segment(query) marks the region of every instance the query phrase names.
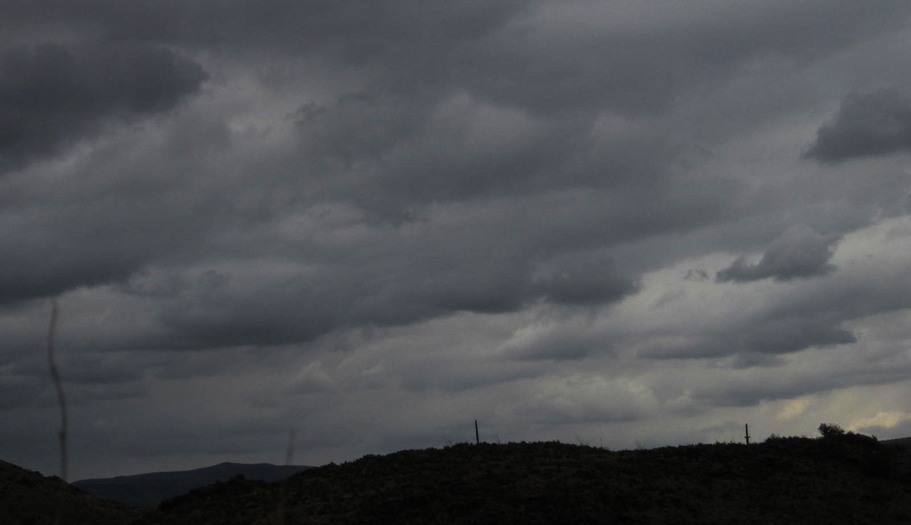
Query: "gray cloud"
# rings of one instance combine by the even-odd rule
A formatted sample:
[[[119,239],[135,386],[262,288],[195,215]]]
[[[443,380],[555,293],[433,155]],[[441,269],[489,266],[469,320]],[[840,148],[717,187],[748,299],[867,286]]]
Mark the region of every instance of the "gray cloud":
[[[774,10],[759,2],[735,8],[714,3],[705,6],[663,7],[669,11],[651,24],[644,20],[624,21],[624,15],[634,10],[622,5],[608,6],[586,1],[572,2],[568,5],[544,4],[537,19],[521,19],[506,31],[487,41],[491,44],[482,60],[487,69],[501,74],[470,77],[475,90],[503,104],[518,104],[537,111],[585,110],[593,105],[632,115],[646,114],[666,108],[679,93],[726,74],[745,63],[774,57],[809,58],[830,53],[872,32],[878,32],[909,15],[909,9],[896,1],[878,1],[875,14],[844,3],[834,6],[830,2],[818,1],[776,5]],[[598,23],[611,18],[613,31],[597,31]],[[711,10],[714,16],[702,18],[697,14],[702,9]],[[818,22],[822,12],[828,22],[823,28]],[[547,19],[547,15],[553,15],[554,23],[533,23]],[[662,39],[653,38],[656,31],[662,33]],[[586,59],[594,56],[601,57],[596,62]]]
[[[0,10],[5,30],[0,35],[0,152],[5,163],[0,181],[0,404],[9,459],[52,473],[56,418],[53,391],[42,360],[48,296],[60,297],[59,361],[74,402],[74,471],[94,475],[201,466],[222,461],[281,461],[289,425],[299,428],[301,463],[321,463],[413,446],[441,445],[480,418],[483,432],[508,440],[593,438],[615,448],[717,439],[758,412],[776,433],[802,433],[802,421],[844,412],[863,420],[867,408],[894,398],[890,411],[911,413],[905,398],[877,388],[903,389],[900,362],[910,336],[900,331],[909,302],[906,209],[911,177],[897,156],[905,99],[875,88],[911,82],[905,62],[911,6],[907,1],[747,0],[742,2],[552,1],[352,2],[35,0]],[[798,159],[821,113],[852,91],[833,121],[821,129],[810,155],[818,164]],[[887,145],[875,163],[833,163],[859,154],[856,138]],[[895,125],[876,136],[877,118]]]
[[[649,347],[640,354],[647,358],[697,359],[716,358],[734,356],[739,367],[765,366],[779,366],[783,363],[774,356],[790,354],[814,347],[828,347],[857,342],[856,337],[851,331],[842,327],[845,318],[834,312],[803,310],[799,312],[785,310],[770,312],[716,331],[709,336],[696,338],[681,345]]]
[[[826,346],[851,343],[856,342],[854,335],[849,331],[839,326],[839,320],[811,314],[804,317],[769,318],[748,328],[746,333],[741,336],[742,351],[748,353],[771,354],[781,354],[794,352],[813,346]]]
[[[554,269],[537,283],[537,287],[545,297],[556,303],[565,304],[599,304],[616,301],[624,296],[635,292],[638,284],[628,278],[618,275],[612,262],[595,260],[579,262]]]
[[[419,129],[421,119],[425,117],[418,101],[380,100],[368,93],[343,94],[331,107],[321,107],[311,103],[304,106],[298,111],[297,125],[312,156],[338,160],[348,166],[358,161],[382,158],[401,141],[413,136]]]
[[[777,281],[787,281],[795,279],[823,276],[835,270],[835,266],[829,263],[834,251],[834,245],[838,240],[838,236],[822,235],[805,226],[796,226],[785,232],[771,243],[759,262],[751,265],[743,258],[738,259],[729,267],[718,272],[715,279],[721,282],[747,282],[769,278],[773,278]]]
[[[107,119],[157,113],[172,108],[182,99],[198,90],[206,75],[198,64],[161,47],[139,44],[112,44],[71,47],[50,43],[30,46],[19,46],[6,50],[0,57],[0,171],[5,171],[33,158],[53,154],[83,137],[94,133]]]
[[[898,92],[887,90],[882,90],[870,93],[850,95],[844,99],[838,112],[831,121],[819,128],[816,139],[803,156],[828,163],[836,163],[858,158],[888,155],[911,149],[911,101]]]
[[[294,3],[271,0],[253,6],[241,1],[163,2],[136,2],[120,5],[98,0],[76,7],[59,0],[40,0],[14,13],[12,21],[50,27],[62,20],[107,40],[139,40],[233,54],[258,53],[329,56],[334,66],[360,68],[374,89],[381,88],[410,97],[430,91],[466,90],[483,100],[536,112],[588,112],[597,108],[635,115],[666,109],[678,93],[732,72],[744,63],[767,57],[816,58],[900,24],[910,12],[906,4],[896,0],[877,0],[865,9],[846,3],[834,5],[823,0],[794,3],[751,2],[740,7],[722,6],[667,7],[667,16],[652,22],[633,16],[629,22],[617,22],[636,11],[624,5],[607,5],[577,0],[558,8],[553,4],[523,0],[488,2],[465,0],[432,7],[417,1],[365,5],[361,2],[313,0]],[[712,10],[714,16],[702,18],[703,10]],[[827,23],[818,24],[822,12]]]
[[[467,234],[452,234],[450,247],[440,247],[432,237],[403,241],[394,237],[372,240],[370,245],[349,248],[349,263],[310,269],[304,277],[294,266],[272,272],[238,269],[236,275],[209,269],[198,274],[157,278],[175,286],[169,300],[161,301],[158,317],[174,338],[168,344],[193,348],[310,341],[340,329],[361,326],[391,326],[409,324],[462,311],[494,314],[518,311],[541,299],[560,305],[592,307],[614,303],[638,290],[636,281],[619,273],[613,263],[596,260],[554,262],[540,279],[526,262],[532,237],[514,239],[512,244],[503,242],[502,236],[474,236]],[[377,253],[369,266],[357,261],[367,253]],[[126,290],[140,290],[141,286],[126,285]],[[397,243],[393,253],[375,252],[391,248]]]

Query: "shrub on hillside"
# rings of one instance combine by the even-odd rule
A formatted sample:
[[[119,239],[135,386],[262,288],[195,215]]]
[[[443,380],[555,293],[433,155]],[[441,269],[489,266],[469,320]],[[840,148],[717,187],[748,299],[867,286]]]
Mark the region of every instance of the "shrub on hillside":
[[[841,436],[845,435],[845,431],[839,425],[823,423],[819,425],[818,430],[822,438],[829,438]]]

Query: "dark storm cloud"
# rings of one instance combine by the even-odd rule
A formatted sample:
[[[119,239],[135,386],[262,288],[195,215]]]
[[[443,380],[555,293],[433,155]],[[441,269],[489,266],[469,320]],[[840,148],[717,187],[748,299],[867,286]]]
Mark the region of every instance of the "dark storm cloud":
[[[287,421],[302,421],[303,442],[318,445],[314,461],[343,460],[381,445],[394,449],[480,416],[507,425],[522,439],[567,438],[565,425],[622,421],[619,431],[680,436],[672,427],[734,416],[709,406],[739,406],[898,376],[875,366],[851,370],[834,358],[878,359],[869,318],[911,306],[896,208],[911,179],[892,163],[885,174],[797,162],[810,114],[872,81],[901,86],[910,3],[905,0],[769,0],[666,2],[630,0],[481,0],[427,1],[277,0],[33,0],[0,6],[0,152],[8,166],[0,181],[0,379],[0,402],[23,456],[48,459],[55,444],[53,387],[41,361],[49,295],[59,295],[64,315],[60,337],[60,366],[91,436],[125,452],[142,448],[141,467],[226,460],[211,453],[260,453],[284,447]],[[904,124],[905,100],[875,92],[836,116],[811,153],[819,161],[870,128],[864,112]],[[100,469],[87,456],[121,471],[124,456],[81,445],[83,469]],[[883,220],[893,228],[873,242],[859,243],[854,232]],[[48,436],[44,451],[32,444],[37,434]],[[231,445],[244,432],[263,434]],[[223,436],[214,450],[204,436]]]
[[[6,50],[0,56],[0,171],[5,171],[33,158],[50,155],[92,133],[109,118],[146,115],[170,109],[182,99],[198,90],[206,75],[199,65],[164,48],[142,44],[116,44],[67,46],[47,42],[46,44],[17,46]]]
[[[143,180],[126,182],[127,189],[119,185],[123,180],[107,179],[107,172],[81,173],[88,179],[98,176],[97,180],[84,185],[77,181],[68,184],[59,191],[66,196],[49,204],[36,198],[28,208],[10,205],[0,209],[0,216],[6,227],[0,231],[0,241],[5,251],[0,263],[0,304],[57,294],[80,287],[90,287],[123,281],[150,261],[186,246],[205,229],[206,222],[193,222],[189,216],[192,210],[177,204],[166,210],[159,200],[149,198],[134,190],[143,187]],[[31,192],[13,192],[12,197],[35,198]],[[64,204],[71,198],[81,199],[78,206]],[[138,171],[125,173],[127,177],[142,176]],[[157,194],[158,198],[167,199],[167,194]]]
[[[136,86],[107,96],[67,134],[47,140],[59,145],[110,116],[166,109],[200,86],[199,67],[158,45],[219,52],[240,57],[291,54],[321,56],[331,68],[354,67],[364,87],[321,104],[306,102],[294,117],[301,150],[277,161],[268,184],[308,207],[298,187],[314,183],[313,193],[367,210],[363,220],[394,217],[399,225],[428,218],[428,206],[497,198],[538,195],[583,188],[562,202],[530,199],[519,206],[541,207],[527,214],[490,215],[502,227],[480,222],[451,249],[441,246],[464,234],[440,229],[416,245],[394,242],[373,248],[373,256],[303,276],[270,277],[226,291],[199,293],[195,284],[161,307],[163,323],[189,340],[213,345],[308,340],[347,325],[407,323],[456,311],[513,312],[539,299],[562,305],[593,305],[613,303],[636,291],[635,273],[580,266],[556,267],[537,279],[534,272],[569,250],[595,250],[623,242],[711,223],[727,213],[723,196],[737,189],[729,186],[714,195],[685,191],[667,172],[677,152],[662,133],[598,141],[591,131],[599,114],[661,114],[676,95],[759,56],[821,55],[871,33],[878,22],[904,16],[905,4],[883,0],[865,11],[846,3],[824,9],[831,24],[814,27],[813,2],[774,11],[722,9],[715,19],[670,25],[664,38],[656,39],[650,25],[567,32],[544,2],[455,2],[439,7],[418,2],[374,3],[328,2],[157,2],[72,4],[39,0],[10,14],[43,27],[65,24],[84,40],[143,42],[129,45],[172,59],[173,70],[152,70],[165,84],[141,83],[161,94],[156,100]],[[207,229],[196,210],[178,210],[166,224],[134,217],[127,221],[106,207],[88,221],[81,213],[57,218],[45,244],[16,237],[3,291],[12,300],[126,279],[143,265],[186,244]],[[718,274],[721,280],[790,279],[829,272],[829,246],[773,245],[757,265],[740,263]],[[134,62],[110,60],[117,43],[96,46],[53,44],[23,50],[49,49],[68,58],[73,73],[57,75],[91,96],[109,95],[83,68],[115,76]],[[211,198],[213,209],[228,209],[264,184],[256,175]],[[267,231],[284,211],[269,208],[251,223]],[[107,242],[91,243],[91,231],[114,233]],[[186,232],[177,240],[155,232],[169,227]],[[758,15],[774,30],[750,31]],[[614,15],[609,5],[588,13],[609,18]],[[238,250],[257,251],[259,242],[253,239]],[[253,227],[231,220],[220,229]],[[416,262],[396,253],[424,253]],[[300,253],[320,252],[300,244]],[[341,260],[356,253],[340,251]]]
[[[637,290],[638,284],[633,280],[619,275],[611,261],[594,260],[571,263],[555,269],[548,275],[537,282],[537,289],[550,301],[561,304],[593,305],[613,302]]]
[[[462,89],[500,105],[545,113],[609,110],[630,114],[653,113],[667,108],[681,91],[698,86],[755,58],[780,56],[817,57],[896,24],[910,12],[907,4],[896,0],[875,0],[860,6],[845,2],[811,1],[772,6],[765,2],[749,2],[744,6],[711,5],[718,13],[704,21],[691,14],[701,8],[668,7],[672,18],[676,10],[680,23],[642,24],[623,22],[631,10],[622,3],[503,1],[462,0],[438,5],[414,0],[383,2],[269,0],[255,3],[235,1],[161,2],[109,2],[98,0],[75,5],[57,0],[39,0],[11,13],[11,20],[51,28],[65,23],[104,40],[141,40],[198,49],[219,50],[231,55],[259,53],[327,56],[336,67],[360,69],[373,88],[404,94]],[[610,29],[594,29],[600,22]],[[584,29],[567,29],[574,23]]]
[[[481,103],[466,95],[431,94],[425,97],[405,97],[393,94],[376,95],[360,92],[342,95],[332,104],[303,106],[297,115],[296,128],[301,140],[303,159],[313,171],[341,174],[325,179],[332,196],[353,203],[373,216],[396,218],[420,215],[426,205],[435,202],[469,201],[488,196],[525,195],[583,184],[611,184],[612,179],[626,180],[623,173],[609,174],[603,166],[599,177],[592,176],[593,166],[567,171],[565,164],[573,161],[574,152],[588,145],[587,133],[592,119],[538,119],[521,112]],[[564,177],[555,180],[553,173],[564,172]]]
[[[852,94],[844,99],[838,112],[831,122],[819,128],[816,139],[804,156],[824,162],[836,163],[852,159],[885,155],[911,150],[911,101],[900,93],[888,90],[864,94]]]
[[[172,335],[170,345],[194,348],[310,341],[340,329],[362,326],[397,326],[459,312],[494,313],[515,312],[538,300],[566,306],[594,306],[614,303],[638,290],[635,280],[618,272],[614,264],[602,261],[558,261],[548,264],[546,273],[539,277],[528,262],[531,238],[528,234],[505,243],[499,235],[486,236],[469,232],[450,232],[448,246],[439,244],[434,230],[428,229],[426,237],[404,241],[393,234],[387,239],[372,239],[359,246],[348,248],[347,262],[315,266],[304,272],[294,266],[270,273],[266,264],[263,271],[207,271],[196,275],[162,279],[177,286],[171,298],[161,301],[157,317]],[[360,259],[375,256],[368,266]]]
[[[271,53],[323,53],[352,65],[363,65],[379,58],[414,65],[414,57],[424,57],[421,67],[429,65],[433,56],[444,63],[453,42],[481,37],[532,3],[528,0],[503,0],[499,1],[463,0],[432,5],[418,0],[401,0],[393,2],[368,2],[345,0],[266,0],[254,3],[243,0],[199,0],[192,2],[172,0],[141,0],[127,3],[104,0],[90,0],[77,5],[63,0],[38,0],[8,12],[9,23],[21,26],[25,24],[51,29],[64,25],[103,40],[135,40],[161,42],[234,54],[264,51]],[[412,79],[404,77],[403,84]]]
[[[497,74],[465,76],[465,82],[476,92],[501,104],[516,105],[543,112],[586,110],[595,107],[635,115],[665,111],[682,92],[722,76],[755,59],[782,57],[811,59],[831,52],[859,38],[893,26],[908,15],[909,7],[896,0],[882,0],[867,9],[850,3],[819,0],[774,6],[763,3],[664,6],[670,13],[655,25],[624,24],[627,11],[623,3],[570,2],[538,4],[540,19],[524,19],[484,41],[484,53],[466,71],[486,70]],[[691,14],[702,9],[712,10],[714,15],[701,20]],[[612,31],[599,30],[598,22],[613,18]],[[558,21],[552,24],[543,21],[549,17]],[[590,26],[587,17],[595,21]]]
[[[91,286],[127,277],[140,263],[133,255],[122,253],[114,245],[100,251],[87,250],[65,238],[22,239],[20,235],[0,235],[10,251],[0,264],[3,270],[0,280],[0,304],[51,295],[80,286]]]
[[[761,315],[681,346],[648,348],[641,353],[642,358],[693,358],[698,359],[731,356],[738,356],[737,365],[741,367],[760,366],[775,366],[780,364],[773,356],[790,354],[814,347],[826,347],[857,342],[854,334],[840,325],[848,316],[832,311],[813,311],[795,312],[790,308]]]
[[[344,94],[330,107],[322,107],[311,103],[304,106],[298,111],[297,125],[305,145],[312,156],[338,160],[349,166],[354,162],[381,158],[401,141],[411,136],[417,131],[424,112],[418,110],[416,101],[382,100],[367,93]]]
[[[853,276],[840,283],[815,282],[801,293],[772,302],[768,308],[761,309],[735,321],[695,334],[683,344],[643,349],[640,356],[650,358],[691,358],[700,359],[735,356],[737,367],[764,366],[779,366],[783,364],[774,357],[796,353],[811,348],[832,348],[857,342],[857,336],[847,324],[851,321],[907,307],[911,302],[907,297],[908,283],[903,280],[889,279],[877,286],[866,287],[853,283]]]
[[[840,320],[830,315],[816,315],[811,313],[804,316],[772,317],[748,327],[740,339],[741,351],[748,353],[771,354],[785,354],[794,352],[814,346],[829,346],[856,342],[854,335],[849,331],[839,326]]]
[[[793,227],[772,242],[758,263],[749,265],[744,258],[739,258],[729,267],[717,273],[716,278],[718,282],[747,282],[770,278],[781,281],[822,276],[831,273],[836,267],[828,262],[834,254],[834,245],[838,240],[838,236],[822,235],[807,227]]]
[[[329,194],[357,204],[373,217],[400,221],[419,216],[425,202],[467,201],[489,195],[532,193],[572,187],[609,187],[634,193],[623,200],[649,202],[656,190],[680,193],[681,189],[666,187],[667,168],[681,155],[678,133],[596,140],[591,134],[599,116],[619,114],[631,117],[661,114],[671,109],[674,99],[714,78],[725,78],[746,64],[771,57],[800,57],[807,60],[830,53],[904,18],[910,9],[904,3],[882,0],[875,9],[863,10],[846,3],[811,2],[769,10],[756,4],[744,9],[723,8],[709,21],[690,20],[684,12],[680,24],[648,26],[604,24],[613,17],[621,20],[626,11],[623,5],[572,2],[567,5],[504,3],[492,14],[474,2],[455,3],[442,11],[405,4],[387,8],[395,13],[377,13],[377,23],[355,36],[373,42],[362,63],[348,53],[331,54],[335,60],[365,65],[363,90],[341,96],[331,104],[304,104],[297,121],[305,152],[300,163],[332,173]],[[472,126],[472,112],[496,111],[491,120],[506,123],[495,137]],[[398,20],[393,25],[412,22],[429,31],[441,25],[430,48],[415,27],[395,33],[384,25],[387,16]],[[583,12],[609,28],[568,31],[562,16],[586,28]],[[351,13],[339,7],[334,21],[360,27]],[[316,32],[311,49],[321,49],[315,42],[335,42],[329,33]],[[475,32],[459,28],[475,17],[486,20]],[[674,220],[657,211],[652,219],[672,224]],[[304,10],[295,12],[307,25],[311,16]],[[348,164],[342,177],[335,167],[338,161]],[[819,25],[818,13],[824,12],[828,24]],[[289,49],[297,44],[290,34],[285,43]],[[664,32],[662,39],[653,38],[656,28]],[[759,18],[764,31],[754,29]]]

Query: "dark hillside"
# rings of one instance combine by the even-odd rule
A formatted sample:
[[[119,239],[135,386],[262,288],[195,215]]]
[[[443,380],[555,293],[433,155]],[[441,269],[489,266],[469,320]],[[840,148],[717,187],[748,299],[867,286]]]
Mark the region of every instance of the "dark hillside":
[[[100,500],[82,491],[67,484],[57,477],[45,477],[39,473],[26,470],[12,464],[0,461],[0,523],[7,525],[27,524],[32,525],[82,525],[112,525],[126,523],[140,515],[140,510],[112,502]]]
[[[405,451],[383,456],[367,456],[354,462],[311,469],[273,485],[239,479],[220,483],[168,501],[136,524],[193,523],[203,524],[350,523],[500,523],[545,524],[573,523],[838,524],[870,524],[911,523],[911,457],[905,449],[883,445],[871,438],[848,433],[817,439],[776,437],[757,445],[724,444],[671,447],[649,450],[612,452],[596,448],[553,443],[459,445],[442,449]]]

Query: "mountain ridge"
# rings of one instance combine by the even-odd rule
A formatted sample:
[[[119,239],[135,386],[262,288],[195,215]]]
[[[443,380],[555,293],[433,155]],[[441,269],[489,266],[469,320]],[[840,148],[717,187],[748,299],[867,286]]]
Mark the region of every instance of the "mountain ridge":
[[[405,450],[385,455],[367,455],[354,461],[307,468],[273,483],[245,478],[242,474],[191,490],[152,506],[130,506],[96,497],[51,475],[47,477],[0,460],[0,523],[130,525],[161,525],[179,523],[238,525],[289,523],[438,523],[555,524],[568,523],[642,524],[659,523],[752,524],[804,523],[814,525],[911,523],[911,450],[906,439],[881,441],[837,429],[818,438],[772,436],[760,444],[718,443],[616,451],[595,447],[554,442],[457,444],[440,449]],[[226,474],[236,467],[276,465],[225,463],[193,470]],[[191,471],[137,475],[179,474]]]
[[[215,465],[189,470],[152,472],[106,478],[89,478],[73,482],[72,485],[97,497],[132,505],[156,505],[161,502],[201,487],[240,476],[253,480],[271,483],[311,467],[300,465],[277,465],[266,463],[244,463],[224,462]]]

